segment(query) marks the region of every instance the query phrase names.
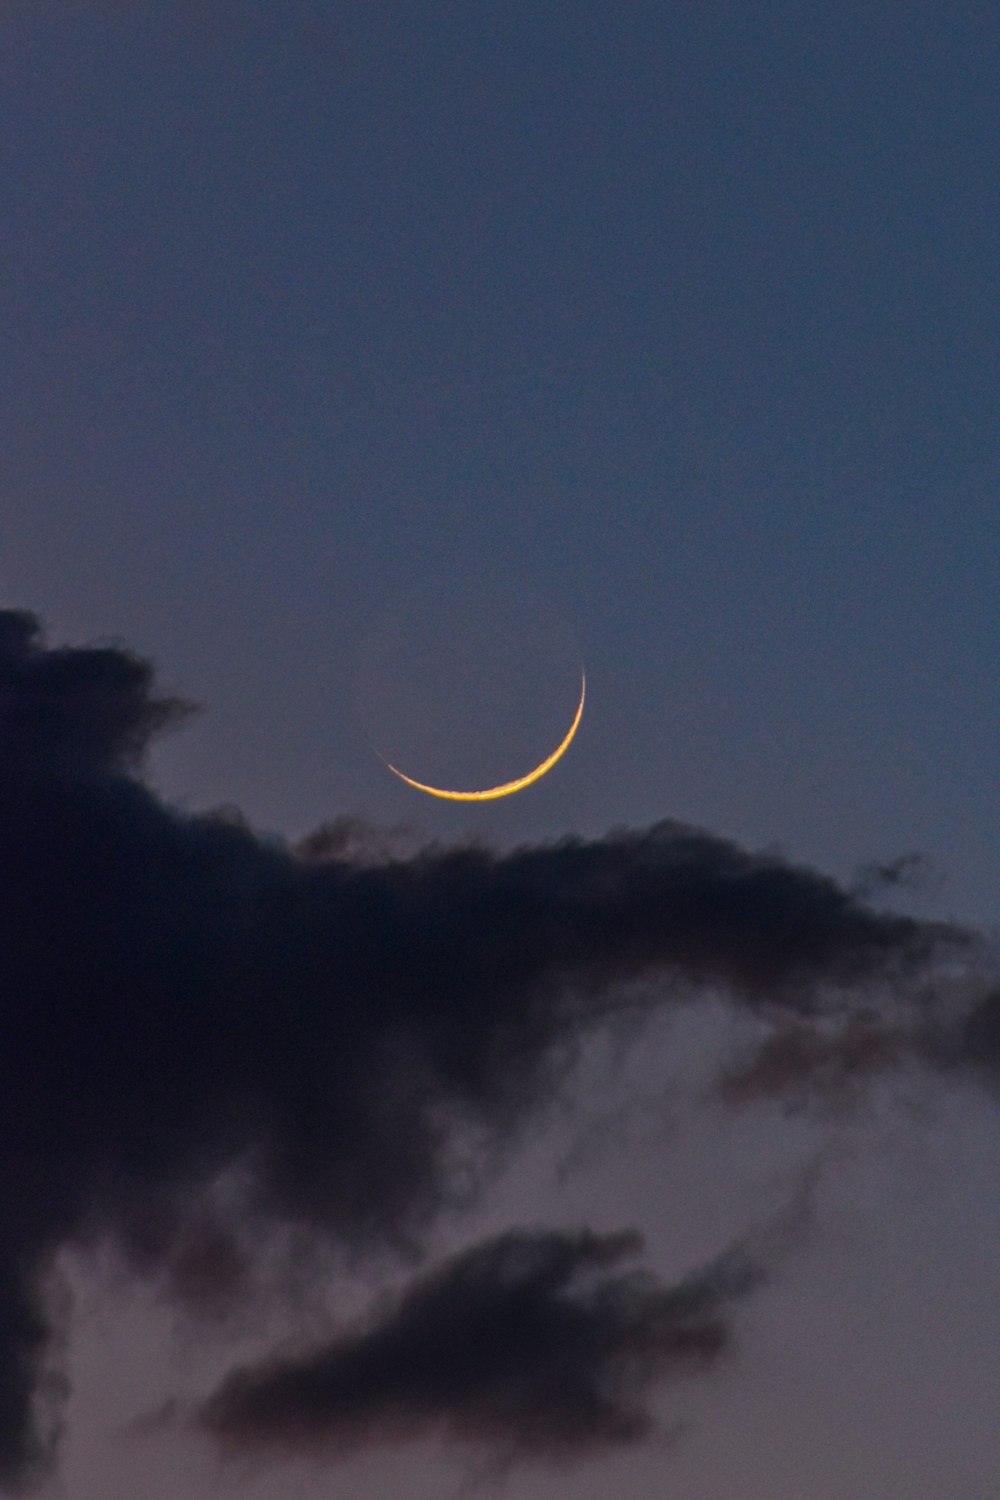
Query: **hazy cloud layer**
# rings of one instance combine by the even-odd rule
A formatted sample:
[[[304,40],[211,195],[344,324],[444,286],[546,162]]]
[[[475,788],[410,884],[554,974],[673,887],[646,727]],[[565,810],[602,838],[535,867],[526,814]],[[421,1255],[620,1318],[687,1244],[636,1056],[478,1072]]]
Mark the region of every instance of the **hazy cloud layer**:
[[[5,1036],[0,1055],[0,1175],[6,1206],[0,1226],[0,1485],[26,1480],[45,1457],[44,1384],[53,1335],[42,1279],[56,1249],[87,1236],[113,1235],[139,1268],[165,1276],[177,1292],[205,1305],[238,1289],[254,1260],[239,1215],[214,1209],[209,1189],[224,1168],[239,1164],[247,1190],[241,1213],[363,1244],[412,1234],[458,1189],[458,1148],[472,1131],[499,1139],[551,1093],[576,1040],[615,1013],[618,986],[645,977],[648,1003],[671,1003],[704,983],[725,986],[735,1000],[807,1020],[829,1003],[830,988],[920,972],[957,932],[874,910],[824,876],[676,824],[510,852],[436,847],[396,854],[341,822],[291,851],[261,840],[235,816],[186,816],[164,805],[139,779],[150,738],[182,722],[192,705],[156,695],[151,668],[120,647],[47,649],[32,615],[0,611],[0,916]],[[417,1286],[389,1325],[328,1353],[306,1375],[343,1383],[354,1369],[389,1371],[396,1343],[424,1319],[443,1363],[458,1334],[447,1322],[448,1291],[469,1276],[484,1307],[498,1286],[544,1326],[583,1329],[579,1391],[606,1391],[608,1420],[633,1410],[624,1370],[634,1298],[673,1296],[612,1275],[590,1293],[551,1298],[607,1242],[555,1237],[551,1241],[505,1240]],[[409,1395],[381,1400],[372,1375],[368,1397],[339,1422],[342,1433],[421,1419]],[[483,1365],[480,1404],[438,1410],[441,1420],[470,1435],[502,1404],[502,1372]],[[988,1008],[970,1027],[968,1046],[977,1058],[997,1056],[995,1018]],[[262,1387],[247,1375],[228,1388],[229,1432],[237,1434],[239,1401]],[[554,1425],[559,1366],[551,1367],[548,1401]],[[507,1431],[535,1443],[518,1418]],[[515,1381],[510,1402],[528,1399]]]

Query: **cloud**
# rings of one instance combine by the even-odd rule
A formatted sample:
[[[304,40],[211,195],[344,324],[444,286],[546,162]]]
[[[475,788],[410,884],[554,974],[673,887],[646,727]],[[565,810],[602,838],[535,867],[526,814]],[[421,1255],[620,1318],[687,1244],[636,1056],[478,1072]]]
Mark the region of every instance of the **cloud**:
[[[194,705],[156,692],[152,668],[122,646],[49,649],[32,614],[0,611],[0,946],[4,981],[4,1045],[0,1052],[0,1177],[6,1205],[0,1228],[0,1487],[30,1479],[48,1451],[40,1411],[57,1330],[45,1299],[45,1275],[61,1246],[111,1236],[135,1266],[205,1309],[236,1295],[255,1267],[253,1225],[300,1228],[357,1247],[412,1238],[461,1190],[473,1140],[503,1141],[553,1093],[580,1040],[635,1001],[622,988],[641,979],[645,1005],[672,1004],[703,985],[722,986],[735,1003],[806,1018],[857,986],[923,973],[939,953],[973,941],[955,929],[873,910],[825,876],[676,823],[500,853],[478,847],[412,847],[365,837],[354,822],[337,822],[294,849],[261,839],[233,813],[193,816],[168,807],[142,781],[143,758],[154,737],[182,724]],[[237,1210],[212,1198],[221,1173],[237,1167],[244,1190]]]
[[[995,983],[995,961],[983,947],[979,970],[942,976],[923,990],[917,984],[910,993],[883,996],[880,1006],[862,998],[853,1006],[818,1014],[773,1013],[761,1033],[724,1064],[710,1086],[709,1095],[725,1106],[740,1107],[771,1098],[791,1110],[849,1107],[857,1102],[868,1085],[889,1076],[922,1074],[980,1083],[994,1090],[1000,1079],[1000,990]]]
[[[979,1071],[994,1084],[1000,1081],[1000,987],[988,992],[970,1011],[961,1028],[958,1061]]]
[[[562,1458],[641,1438],[653,1425],[644,1401],[654,1381],[704,1368],[718,1358],[731,1341],[724,1309],[755,1286],[759,1273],[743,1255],[728,1256],[670,1289],[646,1273],[611,1271],[621,1259],[642,1247],[634,1234],[600,1235],[584,1232],[510,1232],[466,1251],[418,1280],[372,1325],[300,1355],[232,1373],[206,1404],[200,1418],[217,1439],[240,1449],[344,1450],[436,1434],[496,1450],[499,1456]]]
[[[843,1108],[855,1104],[867,1084],[915,1062],[932,1060],[931,1031],[922,1028],[913,1016],[892,1018],[867,1009],[811,1019],[806,1017],[780,1020],[762,1039],[743,1049],[737,1058],[724,1065],[709,1092],[722,1104],[735,1107],[770,1098],[779,1100],[791,1110],[821,1107]]]

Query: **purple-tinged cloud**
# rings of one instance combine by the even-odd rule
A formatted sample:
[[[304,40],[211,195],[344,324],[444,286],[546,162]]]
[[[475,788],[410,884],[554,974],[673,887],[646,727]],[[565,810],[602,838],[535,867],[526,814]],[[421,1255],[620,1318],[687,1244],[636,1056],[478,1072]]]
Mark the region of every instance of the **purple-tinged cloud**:
[[[263,840],[233,816],[186,815],[166,805],[140,779],[152,737],[180,724],[192,706],[155,692],[152,668],[121,647],[47,648],[33,615],[0,611],[0,951],[4,999],[0,1091],[0,1487],[30,1479],[46,1453],[37,1411],[55,1332],[44,1294],[45,1273],[59,1249],[87,1238],[113,1238],[136,1266],[204,1309],[237,1294],[255,1266],[255,1234],[268,1223],[363,1247],[416,1235],[455,1194],[457,1149],[474,1137],[500,1143],[554,1093],[579,1041],[620,1012],[627,983],[641,979],[645,1005],[672,1005],[706,985],[723,988],[735,1003],[807,1016],[838,991],[922,973],[942,947],[971,941],[957,930],[876,911],[823,875],[675,823],[511,851],[441,847],[349,857],[359,838],[336,824],[294,851]],[[238,1210],[217,1211],[212,1188],[233,1167],[246,1187]]]
[[[726,1258],[670,1288],[646,1273],[615,1269],[622,1258],[641,1247],[637,1235],[522,1230],[505,1234],[454,1257],[417,1281],[370,1325],[298,1355],[233,1372],[204,1406],[200,1421],[222,1444],[240,1451],[340,1452],[432,1435],[484,1448],[501,1458],[567,1459],[644,1436],[653,1424],[646,1402],[655,1383],[702,1370],[720,1357],[730,1343],[729,1307],[757,1284],[758,1272],[739,1255]]]

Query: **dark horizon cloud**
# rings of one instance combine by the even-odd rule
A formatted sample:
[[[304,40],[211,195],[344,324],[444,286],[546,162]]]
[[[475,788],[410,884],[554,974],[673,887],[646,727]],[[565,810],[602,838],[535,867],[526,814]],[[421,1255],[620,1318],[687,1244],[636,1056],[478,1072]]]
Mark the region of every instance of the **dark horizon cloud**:
[[[481,1445],[504,1457],[561,1459],[636,1440],[652,1429],[645,1398],[654,1382],[704,1369],[720,1358],[732,1340],[727,1308],[755,1287],[764,1274],[745,1255],[729,1254],[668,1289],[647,1272],[614,1270],[618,1262],[642,1249],[640,1237],[630,1232],[600,1235],[586,1231],[511,1231],[456,1255],[413,1282],[391,1308],[368,1326],[309,1351],[232,1372],[198,1414],[202,1425],[225,1446],[242,1452],[266,1449],[339,1453],[431,1435]]]
[[[7,1202],[0,1230],[0,1487],[17,1488],[43,1473],[58,1437],[58,1326],[45,1281],[60,1248],[110,1238],[138,1272],[154,1276],[196,1308],[223,1305],[250,1284],[266,1226],[292,1227],[352,1248],[413,1245],[440,1209],[465,1193],[476,1142],[509,1143],[529,1114],[552,1099],[582,1040],[640,1004],[651,1011],[713,987],[741,1006],[815,1026],[871,986],[900,987],[926,979],[943,955],[976,952],[973,933],[876,910],[822,874],[677,823],[503,852],[436,845],[397,853],[349,820],[332,823],[292,849],[262,838],[232,813],[190,815],[168,807],[140,779],[150,741],[189,718],[193,704],[156,694],[153,668],[120,645],[49,648],[33,614],[0,610],[0,926],[5,978],[5,1044],[0,1054],[0,1178]],[[332,1431],[436,1420],[466,1435],[485,1429],[506,1395],[515,1406],[504,1432],[516,1449],[537,1443],[520,1415],[524,1375],[496,1369],[497,1351],[480,1350],[480,1402],[447,1401],[447,1355],[459,1346],[463,1286],[482,1311],[505,1297],[531,1309],[518,1346],[529,1360],[541,1331],[576,1329],[582,1344],[578,1400],[604,1390],[609,1421],[646,1388],[623,1375],[632,1358],[669,1370],[675,1325],[656,1321],[675,1292],[626,1279],[599,1258],[625,1241],[555,1235],[499,1241],[415,1284],[387,1325],[318,1356],[296,1389],[345,1388],[352,1371],[369,1371],[368,1407],[326,1406]],[[420,1325],[442,1360],[437,1413],[418,1411],[415,1391],[385,1395],[387,1372]],[[251,1373],[237,1376],[212,1410],[235,1439],[252,1392],[272,1388]],[[221,1211],[211,1188],[231,1168],[242,1173],[244,1200]],[[994,1012],[968,1026],[980,1055],[996,1056]],[[645,1347],[629,1318],[645,1306],[665,1342]],[[548,1369],[547,1411],[556,1413],[568,1367]],[[586,1264],[595,1276],[585,1295],[573,1279]],[[625,987],[643,980],[641,1002]]]

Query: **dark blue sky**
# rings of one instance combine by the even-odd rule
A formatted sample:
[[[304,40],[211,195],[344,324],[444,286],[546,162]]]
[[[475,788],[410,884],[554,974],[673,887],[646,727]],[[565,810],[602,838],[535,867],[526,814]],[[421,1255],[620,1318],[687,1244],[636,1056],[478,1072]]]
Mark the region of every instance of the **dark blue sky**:
[[[262,829],[296,836],[341,813],[506,844],[680,817],[756,847],[776,846],[839,877],[914,849],[933,867],[910,909],[995,926],[999,863],[997,605],[1000,582],[1000,89],[1000,16],[990,4],[588,3],[264,0],[8,0],[0,9],[0,582],[4,603],[37,610],[56,640],[120,639],[155,661],[166,685],[204,701],[205,713],[155,753],[152,778],[163,795],[193,809],[234,801]],[[582,658],[589,700],[577,743],[550,777],[517,799],[471,810],[430,802],[392,780],[371,747],[416,758],[403,768],[427,780],[512,778],[552,749],[572,715]],[[923,1469],[894,1480],[871,1434],[853,1477],[823,1488],[806,1457],[788,1495],[988,1499],[970,1436],[964,1487]],[[659,1454],[615,1480],[630,1497],[662,1492]],[[715,1489],[734,1500],[784,1499],[762,1457],[743,1490]],[[607,1493],[607,1474],[511,1495]],[[718,1476],[707,1453],[677,1500],[700,1500]],[[971,1182],[988,1147],[973,1129]]]
[[[389,600],[497,569],[547,595],[575,635],[592,677],[592,705],[574,764],[490,825],[518,836],[675,814],[793,850],[839,871],[916,846],[941,864],[950,909],[990,921],[997,869],[994,773],[999,725],[994,688],[997,510],[998,25],[989,7],[764,6],[520,6],[222,4],[8,5],[3,71],[4,589],[67,634],[125,636],[209,706],[205,720],[167,753],[169,785],[193,801],[234,799],[272,827],[298,831],[345,805],[381,817],[440,815],[387,783],[347,707],[356,652]],[[558,735],[563,705],[517,754],[513,774]]]

